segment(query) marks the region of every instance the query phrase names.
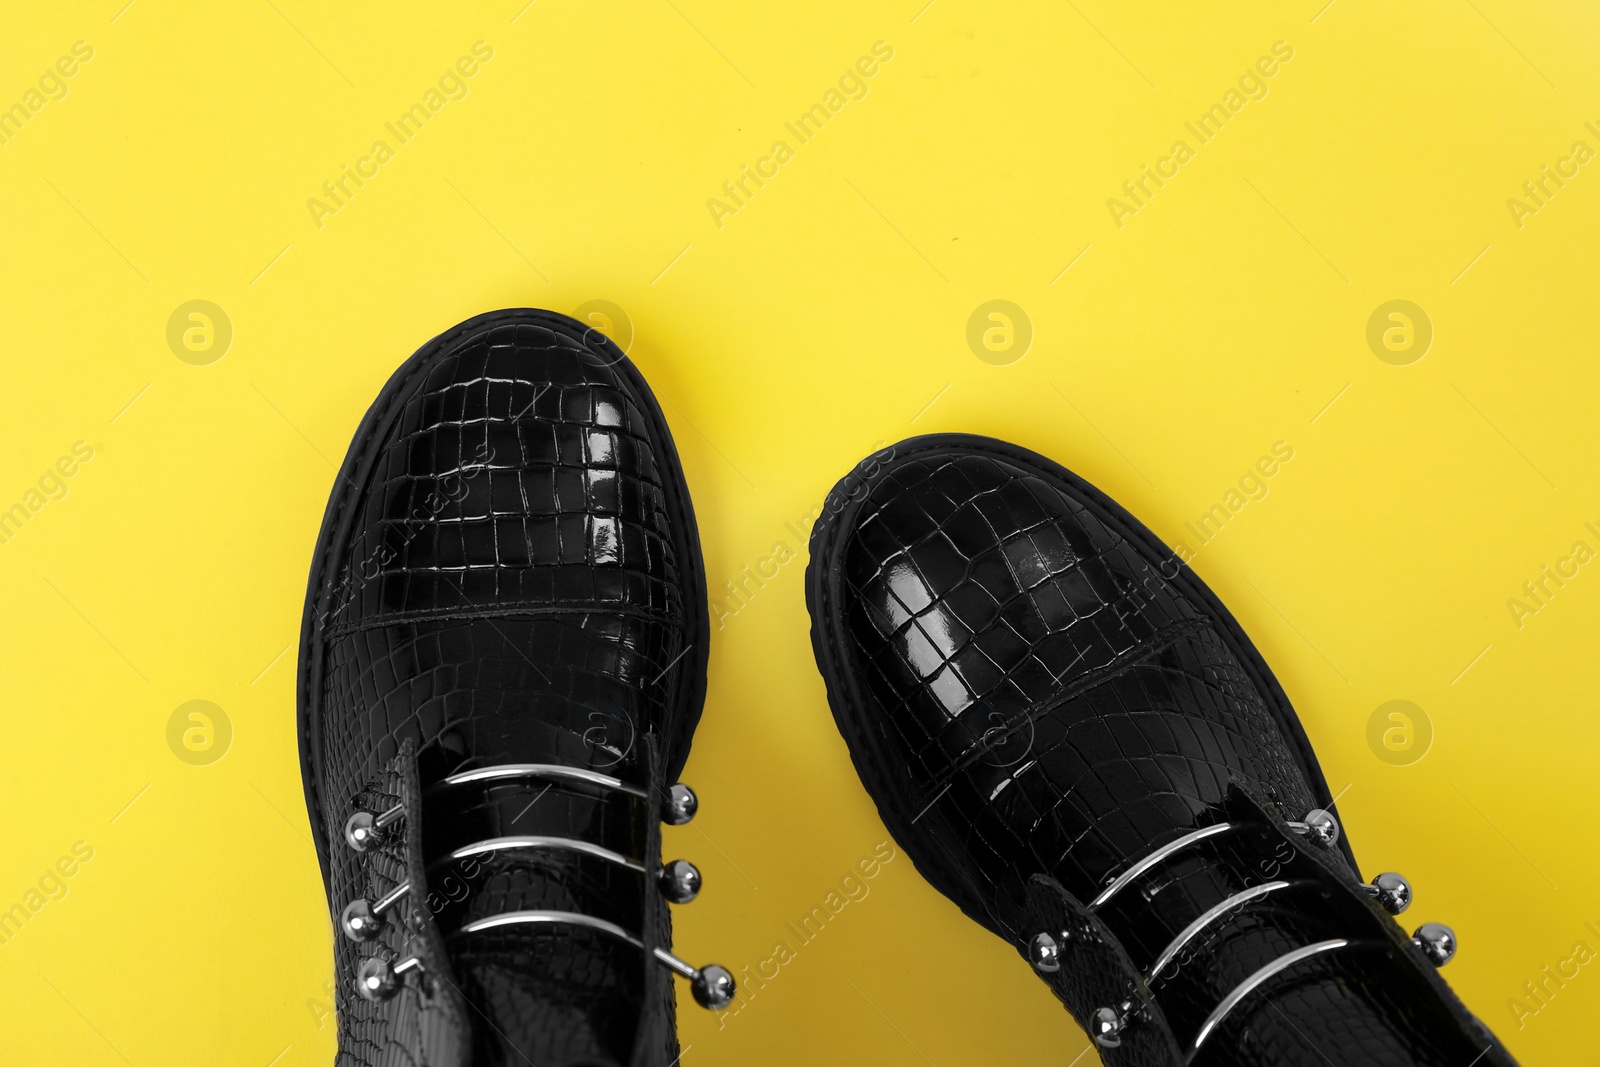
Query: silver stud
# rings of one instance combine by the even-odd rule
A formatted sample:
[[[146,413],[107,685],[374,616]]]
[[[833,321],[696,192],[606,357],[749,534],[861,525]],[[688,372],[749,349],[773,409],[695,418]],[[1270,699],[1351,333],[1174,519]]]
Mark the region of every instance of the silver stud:
[[[1396,872],[1383,872],[1374,877],[1368,890],[1390,915],[1400,915],[1410,906],[1412,898],[1412,889],[1406,879]]]
[[[675,904],[686,904],[691,902],[697,897],[702,885],[702,877],[700,871],[690,861],[679,859],[665,864],[659,875],[659,885],[665,898]]]
[[[669,825],[680,826],[689,823],[694,817],[698,809],[698,800],[694,791],[682,782],[672,786],[662,820]]]
[[[395,887],[391,892],[373,903],[359,897],[346,905],[341,914],[340,925],[342,932],[351,939],[357,942],[369,941],[376,937],[384,923],[383,914],[410,893],[410,882],[404,882]]]
[[[372,906],[366,899],[358,898],[353,900],[344,908],[340,918],[340,927],[345,936],[358,943],[368,942],[377,937],[384,924],[381,915],[375,912]]]
[[[386,828],[400,818],[404,811],[403,805],[397,805],[378,815],[361,809],[352,814],[346,822],[344,829],[345,840],[354,851],[365,852],[383,842]]]
[[[1054,974],[1060,970],[1060,959],[1061,945],[1068,937],[1063,933],[1060,940],[1049,933],[1041,932],[1033,937],[1029,945],[1028,957],[1036,971],[1045,974]]]
[[[710,1010],[723,1010],[733,1001],[736,991],[735,977],[725,968],[715,964],[710,964],[701,968],[691,981],[691,991],[697,1003]]]
[[[1323,847],[1331,847],[1338,841],[1340,831],[1338,822],[1328,811],[1318,808],[1308,812],[1302,821],[1288,823],[1289,827],[1296,832],[1309,837]]]
[[[370,1002],[381,1002],[390,999],[399,989],[402,983],[399,976],[387,961],[374,957],[364,961],[359,968],[356,983],[357,992],[364,999]]]
[[[1429,922],[1422,925],[1413,933],[1412,941],[1436,967],[1441,967],[1450,961],[1456,953],[1458,944],[1454,931],[1447,925]]]
[[[393,964],[376,956],[365,960],[358,970],[356,985],[357,991],[362,998],[374,1002],[385,1001],[394,996],[402,986],[405,974],[412,970],[425,977],[425,971],[420,956],[413,952]]]
[[[344,831],[345,839],[351,848],[358,852],[364,852],[376,844],[382,835],[375,827],[375,817],[373,813],[362,810],[352,814],[345,824]]]
[[[1124,1019],[1117,1011],[1110,1007],[1101,1007],[1096,1010],[1090,1020],[1089,1032],[1098,1047],[1105,1048],[1118,1048],[1121,1044]]]

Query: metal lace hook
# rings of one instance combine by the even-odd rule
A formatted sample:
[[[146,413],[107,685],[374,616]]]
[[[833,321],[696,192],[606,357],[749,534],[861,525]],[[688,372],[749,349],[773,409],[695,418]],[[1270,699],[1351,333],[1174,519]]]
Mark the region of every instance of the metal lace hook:
[[[409,881],[400,884],[388,894],[373,903],[361,897],[353,900],[343,909],[340,919],[340,927],[345,936],[358,943],[368,942],[377,937],[384,924],[383,914],[409,893],[411,888]]]
[[[1341,949],[1352,944],[1348,939],[1337,938],[1319,942],[1285,953],[1262,967],[1239,983],[1216,1007],[1201,1025],[1191,1043],[1189,1059],[1193,1060],[1206,1040],[1244,999],[1276,975],[1302,961],[1329,951]]]
[[[1412,899],[1412,888],[1407,880],[1399,874],[1391,871],[1378,874],[1372,880],[1371,885],[1361,886],[1361,890],[1375,899],[1381,907],[1391,915],[1400,915],[1410,906]]]
[[[637,948],[643,949],[643,941],[616,924],[580,913],[538,910],[509,912],[477,920],[467,924],[451,935],[451,939],[466,935],[510,925],[560,924],[583,927],[607,934]],[[736,994],[736,982],[731,972],[716,963],[697,968],[678,957],[668,950],[658,946],[652,950],[654,957],[672,971],[689,980],[694,998],[703,1008],[721,1010],[730,1004]]]
[[[364,810],[355,811],[345,823],[344,836],[347,843],[354,851],[363,853],[383,842],[386,829],[404,816],[404,804],[397,804],[381,813],[374,813]]]
[[[1324,809],[1316,808],[1308,812],[1301,821],[1287,821],[1287,825],[1293,832],[1307,837],[1324,847],[1331,847],[1338,842],[1340,831],[1339,824],[1332,814]]]
[[[420,975],[427,973],[419,955],[412,953],[395,963],[376,957],[365,960],[359,968],[355,984],[358,994],[364,999],[370,1002],[386,1001],[396,994],[403,983],[405,974],[414,971]]]
[[[430,869],[449,863],[482,855],[506,852],[552,850],[588,855],[639,873],[652,873],[659,889],[671,903],[686,904],[695,900],[704,882],[701,873],[693,863],[683,859],[670,861],[653,872],[648,872],[644,865],[612,850],[578,839],[541,835],[517,835],[482,840],[457,848],[442,860],[430,865]]]

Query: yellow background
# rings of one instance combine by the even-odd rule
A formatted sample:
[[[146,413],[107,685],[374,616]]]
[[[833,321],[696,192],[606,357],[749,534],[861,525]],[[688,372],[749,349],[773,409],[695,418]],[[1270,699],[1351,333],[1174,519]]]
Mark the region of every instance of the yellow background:
[[[0,106],[19,100],[80,39],[95,53],[0,151],[4,381],[0,509],[20,501],[78,440],[95,454],[0,550],[0,668],[5,696],[0,909],[20,901],[79,840],[94,853],[0,950],[8,1063],[319,1065],[332,1061],[330,928],[303,807],[294,731],[295,651],[311,550],[338,459],[389,371],[437,331],[493,307],[614,301],[633,323],[632,353],[662,400],[688,469],[713,592],[786,546],[793,558],[715,633],[708,705],[688,771],[703,813],[667,843],[705,869],[705,894],[679,913],[678,948],[691,960],[753,965],[885,835],[832,726],[811,656],[802,594],[803,536],[828,487],[877,443],[944,429],[994,434],[1046,453],[1096,482],[1174,544],[1278,440],[1295,455],[1193,560],[1279,673],[1314,741],[1366,873],[1399,868],[1417,887],[1409,922],[1448,921],[1463,943],[1446,976],[1527,1064],[1592,1063],[1600,964],[1589,964],[1519,1024],[1508,1001],[1598,936],[1594,698],[1600,567],[1586,566],[1518,628],[1506,601],[1600,526],[1594,312],[1600,163],[1589,163],[1519,229],[1506,203],[1600,121],[1600,16],[1592,6],[1481,0],[1136,6],[1089,0],[1019,12],[966,0],[774,5],[700,0],[396,4],[105,2],[8,8],[0,41]],[[719,1021],[683,1001],[689,1065],[1069,1063],[1086,1042],[1023,963],[925,885],[902,855],[735,1016]],[[306,205],[480,39],[494,57],[320,229]],[[1408,367],[1380,362],[1365,342],[1368,315],[1393,298],[1416,302],[1434,323],[1432,350]],[[192,298],[223,307],[235,334],[223,359],[190,366],[167,347],[167,318]],[[1022,359],[996,366],[967,348],[967,318],[991,298],[1023,307],[1035,336]],[[167,746],[168,717],[195,698],[224,708],[234,735],[221,761],[191,766]],[[1434,737],[1423,759],[1395,766],[1367,744],[1373,709],[1399,698],[1421,707]],[[1184,130],[1279,40],[1295,54],[1208,145]],[[880,40],[895,54],[808,145],[784,130]],[[1182,137],[1196,156],[1118,229],[1106,201]],[[782,138],[795,156],[719,229],[705,203]]]

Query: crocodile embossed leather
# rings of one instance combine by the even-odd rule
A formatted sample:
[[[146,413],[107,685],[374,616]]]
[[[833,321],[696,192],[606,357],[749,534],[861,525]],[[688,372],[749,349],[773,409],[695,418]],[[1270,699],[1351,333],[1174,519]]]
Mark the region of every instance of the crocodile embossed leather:
[[[678,779],[703,700],[708,639],[706,596],[695,521],[673,443],[649,387],[621,352],[601,334],[549,311],[505,310],[473,318],[431,341],[395,372],[361,423],[334,486],[311,569],[300,656],[299,733],[308,807],[335,925],[340,1067],[536,1064],[546,1067],[666,1067],[676,1061],[673,973],[685,977],[702,1005],[724,1007],[733,994],[732,976],[718,966],[695,967],[672,953],[667,905],[693,900],[701,875],[684,859],[662,864],[660,824],[688,822],[698,802]]]
[[[1456,950],[1452,930],[1427,922],[1408,937],[1392,918],[1412,904],[1412,886],[1391,871],[1363,884],[1311,746],[1274,676],[1226,608],[1147,528],[1100,492],[1049,459],[987,437],[940,435],[908,439],[869,457],[831,492],[812,536],[807,588],[814,648],[834,715],[862,781],[890,831],[927,879],[972,918],[1015,947],[1092,1037],[1107,1065],[1509,1065],[1513,1060],[1436,973]]]

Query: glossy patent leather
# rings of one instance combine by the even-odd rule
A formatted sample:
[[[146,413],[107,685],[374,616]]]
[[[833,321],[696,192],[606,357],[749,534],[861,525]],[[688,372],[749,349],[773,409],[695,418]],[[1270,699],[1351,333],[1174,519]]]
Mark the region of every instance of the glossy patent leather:
[[[869,457],[836,486],[813,533],[807,583],[813,642],[833,713],[859,773],[893,835],[932,884],[1034,963],[1081,1024],[1104,1038],[1100,1052],[1107,1064],[1451,1064],[1512,1062],[1359,881],[1346,843],[1318,844],[1303,818],[1334,805],[1299,722],[1270,671],[1222,604],[1148,529],[1093,487],[1041,456],[987,437],[941,435],[909,439]],[[1225,822],[1233,823],[1138,871],[1154,849]],[[1126,887],[1095,904],[1128,871]]]
[[[359,427],[330,499],[310,578],[301,652],[301,743],[308,802],[333,914],[351,899],[375,900],[411,881],[374,940],[336,939],[340,1065],[374,1067],[418,1063],[665,1066],[677,1058],[672,977],[651,955],[670,948],[670,922],[656,885],[664,798],[682,766],[704,694],[707,643],[704,583],[694,519],[670,434],[649,389],[620,351],[599,333],[549,311],[509,310],[478,316],[430,342],[394,374]],[[548,764],[596,770],[628,784],[617,790],[574,779],[500,778],[446,785],[457,772],[505,764]],[[396,992],[379,1001],[353,995],[351,978],[367,960],[414,958]],[[382,812],[399,806],[405,815],[363,852],[347,846],[339,830],[354,811]],[[494,915],[536,912],[582,914],[598,923],[491,924]],[[484,852],[473,843],[507,837],[545,842]],[[638,945],[604,932],[605,923],[641,939]]]

